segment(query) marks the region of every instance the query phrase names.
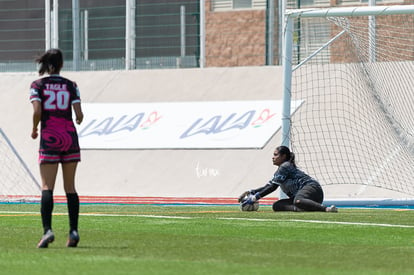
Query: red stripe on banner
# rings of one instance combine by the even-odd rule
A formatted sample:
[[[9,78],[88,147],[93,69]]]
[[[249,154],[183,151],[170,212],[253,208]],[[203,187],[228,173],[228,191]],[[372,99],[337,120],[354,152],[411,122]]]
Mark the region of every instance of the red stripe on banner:
[[[130,204],[179,204],[202,205],[200,204],[215,205],[238,204],[237,198],[215,198],[211,197],[207,198],[193,197],[129,197],[107,196],[81,196],[80,199],[81,203],[107,203]],[[271,198],[264,198],[259,201],[263,205],[271,205],[277,199]],[[66,198],[62,196],[61,199],[66,203]],[[56,200],[60,199],[56,196]]]
[[[223,197],[161,197],[143,197],[121,196],[80,196],[80,203],[98,203],[106,204],[104,203],[113,204],[171,204],[194,205],[237,205],[238,203],[237,198]],[[8,196],[1,198],[4,201],[9,201],[36,202],[40,201],[40,196]],[[278,198],[263,198],[259,201],[261,205],[272,205]],[[66,203],[66,196],[58,196],[54,196],[54,202],[59,203]]]

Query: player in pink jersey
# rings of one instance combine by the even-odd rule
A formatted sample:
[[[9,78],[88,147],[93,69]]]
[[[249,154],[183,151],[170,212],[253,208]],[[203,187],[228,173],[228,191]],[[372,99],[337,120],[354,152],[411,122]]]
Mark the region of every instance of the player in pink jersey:
[[[70,229],[67,247],[76,247],[79,241],[78,227],[79,205],[79,198],[75,188],[75,176],[77,165],[80,160],[80,150],[77,132],[72,117],[72,107],[75,113],[77,125],[81,123],[83,119],[79,92],[76,83],[59,75],[63,64],[63,55],[59,49],[51,49],[35,60],[39,65],[39,75],[49,74],[31,83],[30,100],[33,106],[33,127],[31,137],[35,140],[38,136],[38,125],[41,124],[40,137],[39,163],[42,182],[41,213],[44,235],[38,244],[38,248],[47,248],[49,243],[54,242],[54,235],[52,228],[53,194],[59,163],[61,163],[63,176],[64,188],[67,199]]]

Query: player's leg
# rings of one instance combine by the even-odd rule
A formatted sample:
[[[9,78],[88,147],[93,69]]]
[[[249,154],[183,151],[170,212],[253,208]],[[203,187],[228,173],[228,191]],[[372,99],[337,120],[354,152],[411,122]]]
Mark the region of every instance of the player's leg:
[[[318,184],[309,184],[305,186],[300,190],[299,190],[294,199],[294,205],[297,207],[306,211],[326,211],[326,206],[323,206],[322,204],[324,196],[323,191],[320,185]]]
[[[59,163],[41,163],[40,166],[40,171],[42,183],[42,190],[49,190],[53,191],[55,186],[55,184],[58,168]]]
[[[278,211],[297,211],[297,210],[293,203],[293,198],[288,198],[286,199],[281,199],[275,202],[272,206],[273,211],[277,212]]]
[[[58,167],[58,163],[40,163],[40,171],[42,182],[41,207],[41,216],[44,234],[38,245],[39,248],[44,248],[48,247],[48,244],[54,241],[54,235],[52,231],[52,214],[54,205],[53,198],[53,193],[57,172]]]
[[[42,221],[44,230],[44,233],[51,229],[52,219],[52,214],[54,205],[53,198],[53,193],[58,167],[58,163],[44,163],[40,165],[40,171],[42,182],[41,210]]]
[[[78,162],[74,161],[72,162],[62,163],[62,168],[64,185],[64,189],[66,194],[68,211],[70,229],[69,232],[69,236],[67,244],[68,247],[76,247],[79,240],[78,228],[79,208],[79,198],[75,188],[75,178],[76,170]]]
[[[75,178],[77,166],[78,162],[65,162],[63,163],[62,164],[62,171],[63,175],[64,189],[65,193],[76,193],[75,182]]]

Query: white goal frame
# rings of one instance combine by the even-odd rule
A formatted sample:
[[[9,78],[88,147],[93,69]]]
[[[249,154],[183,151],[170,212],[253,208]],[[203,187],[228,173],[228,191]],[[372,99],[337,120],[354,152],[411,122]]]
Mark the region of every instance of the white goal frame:
[[[290,147],[291,115],[291,92],[292,72],[305,63],[320,51],[333,42],[336,38],[343,34],[343,31],[329,41],[323,46],[301,62],[294,68],[292,66],[293,34],[293,19],[300,17],[318,17],[349,16],[368,16],[393,15],[414,14],[414,5],[396,5],[394,6],[374,6],[338,8],[314,9],[286,10],[284,18],[283,35],[282,70],[283,68],[283,101],[281,145]],[[371,20],[370,23],[370,28],[376,28]],[[375,37],[370,37],[370,39],[375,39]]]
[[[6,191],[10,191],[7,188],[0,193],[0,201],[31,201],[36,195],[40,194],[41,186],[36,179],[10,140],[0,127],[0,145],[4,144],[3,148],[7,148],[9,150],[9,154],[15,162],[12,163],[16,164],[16,170],[20,171],[19,178],[15,178],[11,180],[11,184],[17,185],[21,183],[20,180],[25,183],[28,183],[32,186],[25,188],[20,188],[19,191],[24,190],[23,192],[29,192],[27,193],[10,194]],[[0,187],[3,188],[8,185],[2,185],[10,179],[6,178],[2,178],[2,184],[0,184]],[[15,171],[6,171],[5,174]],[[1,153],[4,155],[4,152]],[[4,167],[1,168],[4,169]]]

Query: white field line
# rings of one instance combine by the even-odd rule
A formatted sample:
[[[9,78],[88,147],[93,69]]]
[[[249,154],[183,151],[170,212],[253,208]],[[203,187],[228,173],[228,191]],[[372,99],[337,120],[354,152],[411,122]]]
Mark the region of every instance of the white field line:
[[[99,213],[81,213],[78,215],[83,216],[92,216],[113,217],[143,217],[154,218],[173,219],[193,219],[193,217],[175,216],[154,215],[134,214],[119,214]],[[11,211],[0,211],[0,215],[3,214],[9,215],[13,214],[32,215],[37,215],[41,216],[39,212],[31,212]],[[67,215],[67,213],[53,213],[53,215]]]
[[[193,219],[193,217],[177,216],[172,216],[156,215],[152,215],[134,214],[108,214],[90,213],[82,213],[79,215],[84,216],[94,216],[113,217],[141,217],[152,218],[171,219]]]
[[[389,227],[408,228],[414,228],[414,226],[410,225],[406,225],[390,224],[369,223],[347,222],[343,222],[327,221],[307,220],[290,220],[292,221],[299,222],[316,223],[320,223],[325,224],[323,223],[332,224],[352,225],[370,226],[385,227]]]
[[[247,219],[243,218],[219,218],[217,219],[230,220],[239,220],[260,221],[267,221],[288,222],[294,222],[311,223],[328,224],[349,225],[371,226],[382,227],[387,227],[408,228],[414,228],[414,226],[412,225],[408,225],[388,224],[370,223],[350,222],[329,221],[315,220],[303,220],[293,219],[283,220],[263,219],[257,219],[251,218]]]
[[[384,227],[407,228],[414,228],[414,225],[385,224],[375,223],[348,222],[333,221],[313,220],[308,220],[290,219],[284,220],[270,219],[248,218],[215,218],[218,220],[237,220],[244,221],[267,222],[293,222],[312,223],[327,224],[348,225],[369,226]],[[148,218],[171,219],[201,219],[196,217],[176,216],[155,215],[133,214],[117,214],[95,213],[80,213],[81,216],[90,216],[113,217],[139,217]],[[37,212],[30,212],[8,211],[0,211],[0,214],[14,214],[41,215]],[[67,215],[67,213],[55,213],[55,215]]]

